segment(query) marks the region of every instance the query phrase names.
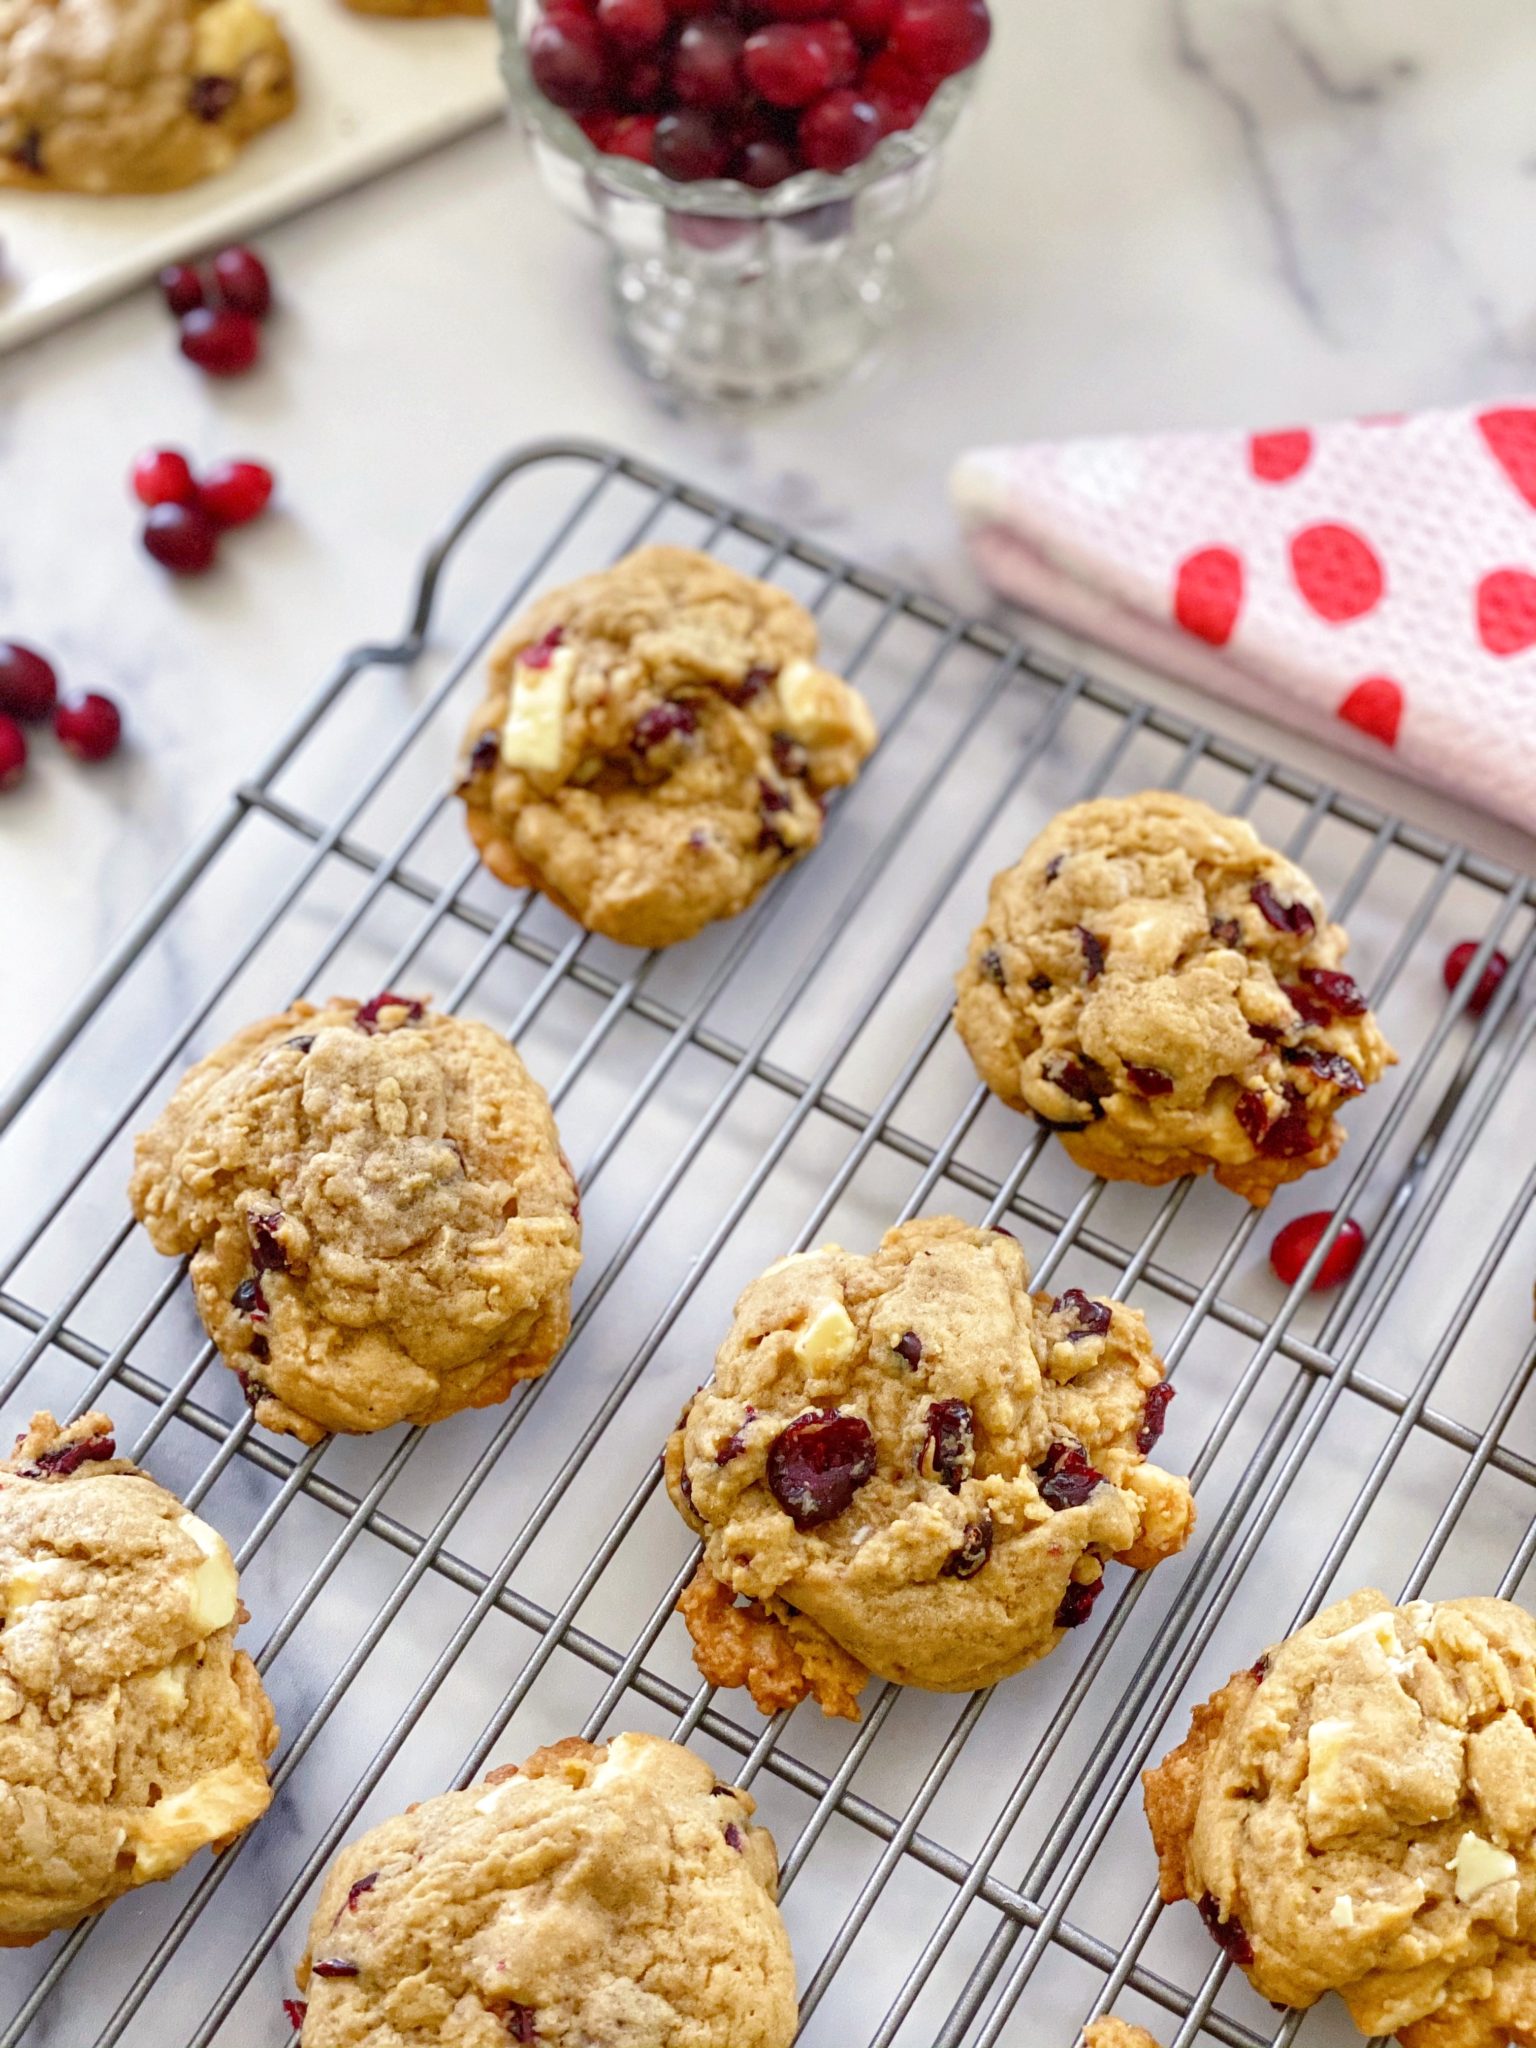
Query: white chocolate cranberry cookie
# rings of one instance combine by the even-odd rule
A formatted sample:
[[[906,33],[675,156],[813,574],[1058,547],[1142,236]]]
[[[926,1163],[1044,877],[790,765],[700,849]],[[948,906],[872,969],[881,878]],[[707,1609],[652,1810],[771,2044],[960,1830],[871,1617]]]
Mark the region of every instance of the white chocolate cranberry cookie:
[[[959,983],[956,1023],[985,1082],[1002,1100],[1057,1130],[1070,1157],[1091,1173],[1154,1185],[1203,1171],[1260,1207],[1278,1186],[1332,1161],[1345,1140],[1334,1111],[1376,1081],[1395,1058],[1356,984],[1341,968],[1348,942],[1304,872],[1261,842],[1249,825],[1176,793],[1152,792],[1079,804],[1055,818],[1014,867],[997,875]]]
[[[1031,1297],[1023,1254],[1012,1237],[942,1217],[896,1227],[867,1258],[831,1245],[778,1262],[744,1291],[713,1379],[692,1401],[666,1451],[666,1482],[681,1515],[706,1542],[699,1573],[680,1604],[702,1673],[715,1685],[745,1685],[767,1714],[813,1694],[827,1712],[857,1719],[855,1700],[868,1675],[944,1692],[989,1686],[1042,1657],[1089,1616],[1110,1560],[1145,1569],[1183,1548],[1195,1516],[1187,1483],[1146,1462],[1172,1394],[1139,1312],[1077,1292]]]
[[[223,1538],[117,1451],[107,1417],[92,1412],[61,1428],[42,1412],[0,1467],[0,1946],[28,1945],[99,1910],[133,1887],[173,1875],[205,1846],[221,1849],[264,1813],[271,1799],[265,1764],[279,1733],[253,1664],[233,1643],[244,1619],[233,1560]]]
[[[303,2048],[358,2048],[431,2041],[445,2048],[503,2048],[510,2042],[569,2048],[789,2048],[797,2023],[794,1965],[777,1904],[778,1863],[771,1835],[751,1822],[755,1804],[687,1750],[652,1735],[624,1734],[599,1747],[573,1738],[538,1751],[521,1766],[494,1770],[481,1785],[433,1798],[380,1825],[341,1852],[324,1882],[297,1977],[308,1999]]]
[[[98,194],[151,193],[184,187],[225,168],[249,137],[292,112],[295,100],[292,58],[277,21],[255,0],[0,0],[0,184]]]
[[[1536,2042],[1536,1621],[1516,1605],[1485,1597],[1394,1606],[1374,1591],[1335,1604],[1196,1709],[1190,1737],[1143,1780],[1165,1900],[1193,1899],[1214,1938],[1268,2000],[1304,2009],[1335,1990],[1363,2035],[1396,2035],[1406,2048],[1499,2048]]]
[[[688,549],[655,546],[541,599],[512,627],[491,656],[487,697],[468,725],[463,794],[470,833],[492,873],[511,885],[537,888],[589,930],[638,947],[668,946],[746,908],[776,875],[820,841],[825,794],[854,780],[877,735],[860,694],[816,663],[819,635],[812,616],[786,593]]]
[[[564,1343],[580,1249],[579,1199],[545,1096],[510,1044],[486,1024],[432,1012],[426,1002],[386,992],[364,1004],[335,998],[322,1008],[304,1002],[244,1030],[188,1072],[157,1122],[138,1139],[129,1199],[161,1253],[191,1255],[191,1280],[204,1324],[265,1426],[313,1443],[328,1431],[363,1433],[402,1423],[423,1424],[505,1399],[515,1381],[541,1375]]]

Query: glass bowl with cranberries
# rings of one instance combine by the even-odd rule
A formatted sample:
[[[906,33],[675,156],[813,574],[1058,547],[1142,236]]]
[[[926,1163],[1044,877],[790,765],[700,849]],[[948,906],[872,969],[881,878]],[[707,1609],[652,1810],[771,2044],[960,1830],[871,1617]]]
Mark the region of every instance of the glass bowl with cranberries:
[[[940,157],[992,35],[988,0],[499,0],[505,74],[544,178],[559,199],[609,244],[611,293],[624,347],[648,376],[692,397],[755,404],[822,387],[852,368],[899,312],[895,239],[933,194]]]

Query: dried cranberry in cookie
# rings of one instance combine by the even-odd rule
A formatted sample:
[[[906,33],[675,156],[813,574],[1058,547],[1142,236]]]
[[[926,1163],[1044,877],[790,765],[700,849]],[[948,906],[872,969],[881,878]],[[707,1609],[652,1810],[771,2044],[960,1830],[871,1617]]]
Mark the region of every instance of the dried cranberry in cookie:
[[[487,1025],[433,1012],[423,998],[387,990],[364,1002],[303,1003],[246,1029],[190,1071],[154,1125],[139,1137],[129,1199],[160,1252],[191,1256],[190,1276],[202,1319],[263,1425],[314,1442],[328,1431],[369,1432],[404,1422],[422,1424],[505,1399],[515,1381],[543,1373],[564,1342],[580,1248],[579,1198],[545,1096],[509,1043]]]
[[[253,0],[32,0],[0,0],[0,184],[101,194],[158,192],[185,186],[227,167],[245,140],[292,111],[295,97],[292,60],[277,21]]]
[[[1278,1185],[1332,1161],[1345,1139],[1334,1111],[1378,1080],[1395,1059],[1358,985],[1341,966],[1348,942],[1304,872],[1262,843],[1249,825],[1178,794],[1156,791],[1077,805],[1055,818],[1014,867],[997,875],[958,984],[956,1022],[983,1079],[1002,1100],[1057,1129],[1070,1156],[1089,1172],[1154,1185],[1210,1169],[1220,1183],[1262,1207]]]
[[[1145,1569],[1183,1547],[1195,1515],[1187,1484],[1144,1461],[1171,1392],[1138,1312],[1073,1290],[1059,1299],[1030,1295],[1024,1258],[1012,1237],[942,1218],[901,1225],[867,1258],[832,1245],[780,1261],[746,1289],[716,1362],[715,1380],[695,1395],[665,1453],[668,1488],[681,1515],[705,1540],[704,1562],[681,1603],[701,1671],[715,1685],[748,1685],[759,1709],[771,1713],[813,1694],[827,1712],[857,1718],[856,1698],[868,1675],[950,1692],[989,1685],[1036,1660],[1090,1616],[1108,1561]]]
[[[670,945],[746,908],[785,866],[815,847],[821,837],[825,796],[854,780],[877,735],[858,692],[818,664],[819,632],[810,614],[788,594],[691,550],[651,547],[540,600],[505,636],[490,659],[487,697],[469,722],[461,787],[469,831],[491,871],[512,886],[537,888],[588,929],[640,947]]]
[[[1487,1597],[1393,1605],[1369,1590],[1333,1605],[1196,1709],[1189,1738],[1144,1778],[1147,1809],[1159,1857],[1164,1901],[1192,1900],[1216,1943],[1243,1969],[1263,1998],[1305,2009],[1336,1991],[1362,2035],[1395,2035],[1405,2048],[1501,2048],[1531,2039],[1536,2015],[1536,1620],[1515,1604]]]
[[[253,1664],[233,1643],[244,1614],[230,1550],[217,1532],[118,1452],[109,1419],[93,1412],[61,1427],[46,1413],[36,1415],[0,1469],[0,1946],[29,1945],[96,1912],[132,1888],[173,1875],[204,1847],[222,1848],[265,1812],[271,1798],[265,1765],[279,1733]]]
[[[306,2000],[303,2048],[352,2048],[410,2040],[454,2048],[530,2043],[552,2048],[631,2044],[638,2048],[790,2048],[797,2022],[794,1964],[777,1904],[778,1864],[772,1836],[753,1822],[754,1802],[688,1750],[651,1734],[619,1734],[600,1747],[571,1737],[493,1771],[481,1784],[424,1800],[341,1850],[323,1883],[297,1978]]]

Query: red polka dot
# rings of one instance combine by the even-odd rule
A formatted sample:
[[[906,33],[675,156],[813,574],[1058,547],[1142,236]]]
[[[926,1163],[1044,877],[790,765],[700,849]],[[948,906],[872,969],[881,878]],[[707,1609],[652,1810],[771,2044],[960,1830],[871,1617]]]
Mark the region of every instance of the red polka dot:
[[[1191,554],[1178,567],[1174,597],[1174,618],[1185,631],[1218,647],[1226,644],[1234,630],[1242,604],[1244,588],[1244,570],[1240,556],[1226,547],[1210,547]]]
[[[1386,584],[1382,567],[1370,545],[1355,530],[1338,524],[1318,524],[1297,532],[1290,544],[1291,567],[1299,590],[1314,612],[1329,623],[1340,624],[1365,615],[1379,602]]]
[[[1261,481],[1276,483],[1288,482],[1305,467],[1313,451],[1313,437],[1305,428],[1254,434],[1249,445],[1250,464],[1254,475]]]
[[[1383,676],[1373,676],[1364,679],[1352,687],[1337,708],[1336,716],[1390,747],[1395,745],[1404,707],[1404,693],[1396,680]]]
[[[1494,655],[1504,657],[1515,655],[1536,644],[1536,576],[1523,570],[1504,568],[1491,573],[1480,582],[1476,595],[1477,630],[1483,645]]]
[[[1477,424],[1489,449],[1516,489],[1532,508],[1536,510],[1536,407],[1508,407],[1491,410],[1480,415]]]

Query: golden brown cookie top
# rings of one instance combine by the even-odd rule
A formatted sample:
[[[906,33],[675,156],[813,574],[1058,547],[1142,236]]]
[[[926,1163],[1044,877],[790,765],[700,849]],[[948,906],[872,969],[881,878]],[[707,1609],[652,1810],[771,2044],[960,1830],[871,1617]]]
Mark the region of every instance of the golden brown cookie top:
[[[471,830],[491,867],[507,881],[539,887],[589,928],[633,945],[671,944],[744,907],[784,865],[820,840],[824,794],[853,780],[876,740],[874,725],[859,693],[817,663],[818,631],[810,614],[787,593],[689,549],[651,547],[541,599],[508,632],[491,657],[487,695],[467,730],[464,796]]]
[[[1031,1297],[1025,1260],[1012,1237],[941,1217],[896,1227],[868,1257],[831,1245],[778,1262],[743,1292],[712,1381],[693,1400],[669,1449],[666,1471],[676,1506],[705,1537],[705,1565],[731,1592],[811,1620],[869,1669],[906,1683],[956,1690],[990,1684],[1043,1654],[1090,1613],[1107,1558],[1148,1565],[1182,1547],[1194,1517],[1187,1486],[1145,1461],[1162,1428],[1169,1390],[1140,1313],[1075,1291]]]
[[[600,1746],[572,1739],[535,1753],[523,1767],[495,1770],[481,1785],[424,1801],[341,1851],[322,1888],[297,1981],[308,1999],[304,2048],[380,2048],[407,2027],[414,2038],[479,2048],[494,2042],[585,2043],[646,2048],[787,2048],[797,2028],[794,1967],[776,1903],[777,1863],[772,1837],[752,1822],[754,1803],[685,1749],[648,1734],[623,1734]]]
[[[222,1536],[117,1452],[108,1418],[92,1412],[62,1428],[39,1413],[0,1472],[0,1940],[27,1941],[74,1922],[133,1886],[171,1874],[203,1846],[231,1838],[264,1811],[270,1796],[263,1762],[277,1739],[270,1709],[248,1660],[232,1647],[241,1609],[234,1562]]]
[[[1248,824],[1181,795],[1154,791],[1079,804],[1055,818],[1014,867],[998,875],[960,980],[956,1024],[993,1091],[1095,1151],[1184,1172],[1215,1163],[1225,1181],[1271,1184],[1296,1162],[1322,1163],[1334,1109],[1378,1079],[1393,1057],[1357,985],[1341,966],[1349,942],[1303,871],[1262,843]]]
[[[426,1000],[388,993],[363,1004],[337,998],[321,1008],[304,1002],[246,1029],[188,1072],[156,1123],[139,1138],[129,1197],[159,1251],[194,1254],[192,1278],[208,1330],[252,1386],[260,1420],[313,1439],[326,1429],[361,1430],[435,1419],[480,1398],[484,1383],[543,1369],[563,1341],[580,1241],[577,1195],[545,1097],[511,1045],[486,1024],[432,1011]]]
[[[1517,1605],[1486,1597],[1392,1606],[1379,1592],[1362,1592],[1329,1608],[1198,1709],[1190,1738],[1146,1778],[1147,1807],[1159,1853],[1164,1897],[1194,1899],[1214,1937],[1268,1999],[1307,2007],[1330,1989],[1340,1993],[1363,2034],[1401,2034],[1415,2048],[1505,2048],[1505,2025],[1535,2012],[1536,1925],[1536,1622]]]
[[[0,182],[101,193],[156,191],[185,185],[224,167],[247,136],[290,111],[294,100],[291,58],[276,20],[254,0],[0,0]]]

